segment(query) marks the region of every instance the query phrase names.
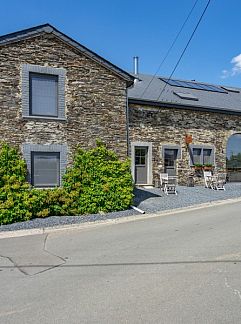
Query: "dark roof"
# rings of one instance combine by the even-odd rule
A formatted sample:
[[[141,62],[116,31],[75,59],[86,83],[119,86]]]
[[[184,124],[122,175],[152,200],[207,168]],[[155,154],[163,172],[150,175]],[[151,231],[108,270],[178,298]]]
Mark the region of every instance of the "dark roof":
[[[0,36],[0,46],[11,43],[16,42],[29,38],[37,36],[44,33],[50,34],[50,33],[81,52],[83,54],[95,61],[119,76],[123,79],[127,81],[128,86],[132,85],[134,79],[133,76],[123,70],[82,45],[68,36],[61,32],[56,29],[56,28],[49,24],[45,24],[26,29],[12,33],[6,35]]]
[[[211,84],[182,80],[180,81],[191,82],[195,85],[200,84],[213,87],[212,86],[220,88],[224,92],[219,92],[202,90],[170,85],[163,81],[161,77],[156,76],[151,83],[150,82],[154,76],[148,75],[138,74],[137,78],[132,88],[128,89],[128,94],[129,102],[159,106],[182,108],[200,110],[204,110],[227,113],[237,114],[241,114],[241,89],[236,87],[231,87],[219,86]],[[161,96],[159,95],[164,87],[166,87]],[[185,94],[189,94],[186,97]],[[149,87],[147,89],[149,83]]]

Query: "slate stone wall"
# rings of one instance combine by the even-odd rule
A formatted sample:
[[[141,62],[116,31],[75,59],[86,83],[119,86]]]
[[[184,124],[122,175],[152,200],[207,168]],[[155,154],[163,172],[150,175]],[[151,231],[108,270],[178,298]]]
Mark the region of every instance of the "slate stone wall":
[[[153,167],[153,183],[159,179],[159,173],[164,172],[164,161],[162,157],[162,145],[168,144],[181,145],[182,151],[181,158],[177,160],[177,171],[180,184],[187,184],[187,178],[189,173],[194,169],[190,167],[190,156],[187,145],[185,143],[185,134],[191,134],[193,139],[193,144],[208,145],[213,145],[215,148],[215,155],[216,169],[222,171],[226,171],[226,148],[228,139],[232,134],[241,133],[241,116],[199,111],[195,111],[182,109],[166,108],[131,104],[129,105],[130,127],[130,142],[151,142],[153,155],[152,157]],[[195,184],[203,184],[203,180],[199,177],[195,176]]]
[[[96,139],[104,141],[110,149],[116,151],[121,158],[125,158],[127,150],[126,119],[126,82],[118,76],[99,64],[83,55],[73,48],[59,40],[50,34],[40,36],[0,47],[0,129],[1,139],[20,147],[23,143],[42,144],[67,144],[70,154],[78,144],[83,148],[94,147]],[[58,68],[64,68],[66,72],[65,88],[66,112],[66,120],[56,120],[33,118],[22,118],[21,76],[22,64],[33,64]]]

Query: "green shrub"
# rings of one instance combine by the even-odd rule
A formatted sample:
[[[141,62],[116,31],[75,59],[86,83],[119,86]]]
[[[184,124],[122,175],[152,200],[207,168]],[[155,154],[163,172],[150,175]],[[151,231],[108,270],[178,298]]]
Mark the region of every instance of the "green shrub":
[[[25,162],[20,157],[18,150],[2,142],[0,145],[0,224],[5,224],[14,222],[19,221],[29,220],[32,216],[29,210],[28,205],[28,197],[30,185],[26,181],[27,170]]]
[[[79,148],[75,154],[73,166],[67,169],[67,171],[64,177],[64,189],[73,196],[73,203],[72,207],[76,214],[81,214],[114,211],[122,210],[127,208],[131,205],[133,197],[133,184],[130,169],[130,164],[128,160],[124,161],[120,161],[115,153],[109,150],[102,143],[98,143],[96,148],[85,151]]]
[[[5,143],[1,143],[0,146],[0,187],[2,187],[7,183],[13,183],[17,182],[21,184],[25,183],[27,174],[27,170],[25,162],[22,158],[21,160],[18,150],[16,148],[12,147]]]
[[[26,183],[27,170],[26,163],[20,156],[18,150],[3,143],[0,146],[0,224],[6,224],[15,222],[24,221],[37,217],[42,217],[64,215],[75,215],[122,210],[128,208],[132,202],[133,196],[133,186],[129,161],[120,161],[114,152],[107,150],[103,144],[98,143],[97,147],[88,151],[78,149],[74,158],[73,166],[68,168],[63,180],[63,187],[52,189],[33,189],[27,181]]]

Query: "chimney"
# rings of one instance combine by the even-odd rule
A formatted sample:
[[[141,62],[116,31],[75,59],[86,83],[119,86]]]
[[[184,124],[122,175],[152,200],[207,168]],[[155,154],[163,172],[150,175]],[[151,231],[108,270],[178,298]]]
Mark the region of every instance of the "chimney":
[[[134,71],[133,71],[135,75],[138,75],[139,73],[139,57],[138,56],[134,56],[133,59],[133,67]]]

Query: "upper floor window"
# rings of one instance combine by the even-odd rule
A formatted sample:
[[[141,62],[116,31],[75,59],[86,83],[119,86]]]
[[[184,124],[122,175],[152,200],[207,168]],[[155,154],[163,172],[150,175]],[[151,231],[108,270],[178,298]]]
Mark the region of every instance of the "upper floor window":
[[[30,116],[47,116],[58,117],[58,76],[33,73],[29,73],[30,91]]]
[[[48,67],[29,64],[24,64],[22,67],[22,111],[23,117],[46,118],[65,119],[65,69]]]

